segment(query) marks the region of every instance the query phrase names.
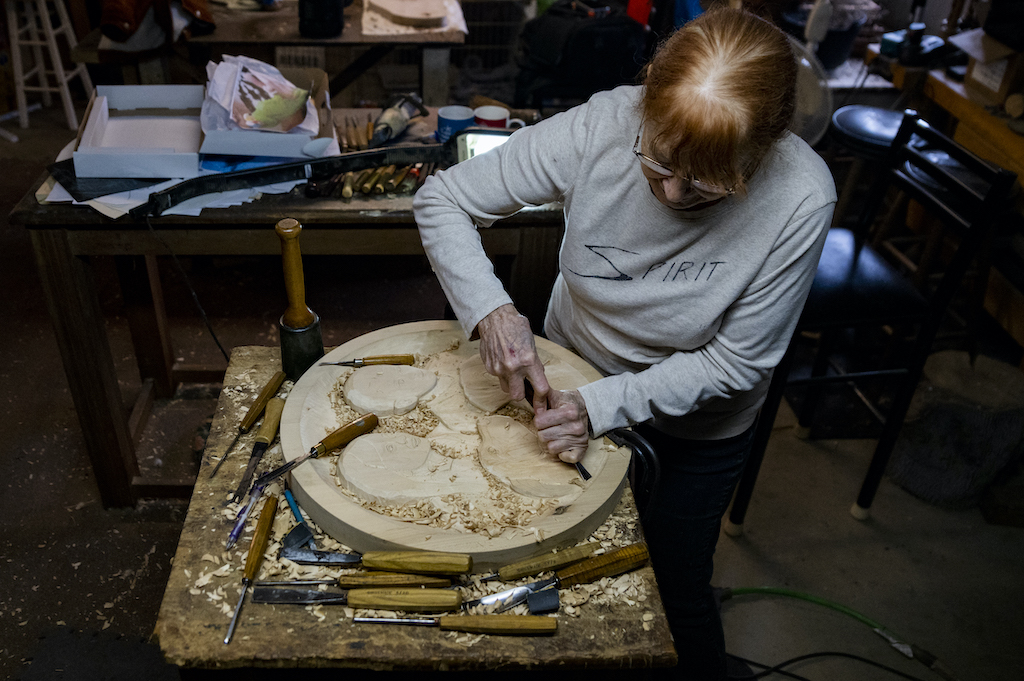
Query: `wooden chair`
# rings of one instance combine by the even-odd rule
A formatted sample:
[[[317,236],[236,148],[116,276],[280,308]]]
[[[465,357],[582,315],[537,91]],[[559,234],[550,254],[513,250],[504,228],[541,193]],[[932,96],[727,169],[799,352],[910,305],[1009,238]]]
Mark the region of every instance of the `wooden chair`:
[[[806,385],[808,392],[800,412],[801,427],[811,426],[820,390],[825,383],[846,383],[856,386],[866,381],[886,380],[891,398],[887,408],[871,407],[884,425],[852,512],[857,519],[866,519],[898,437],[931,347],[965,272],[989,234],[999,212],[1006,207],[1016,176],[979,158],[939,132],[912,111],[907,111],[889,152],[877,174],[854,229],[830,228],[812,287],[789,349],[774,375],[756,425],[751,455],[739,482],[725,528],[732,537],[741,534],[743,522],[783,394],[787,386]],[[956,236],[939,279],[923,291],[870,245],[867,236],[890,190],[899,190],[944,224]],[[887,330],[898,347],[887,355],[883,366],[849,371],[835,362],[851,332],[872,328]],[[789,376],[801,335],[819,338],[809,377],[796,380]],[[950,172],[950,164],[934,164],[935,154],[922,150],[922,139],[930,150],[940,150],[957,162],[956,172]],[[905,210],[906,202],[899,200],[895,207]]]

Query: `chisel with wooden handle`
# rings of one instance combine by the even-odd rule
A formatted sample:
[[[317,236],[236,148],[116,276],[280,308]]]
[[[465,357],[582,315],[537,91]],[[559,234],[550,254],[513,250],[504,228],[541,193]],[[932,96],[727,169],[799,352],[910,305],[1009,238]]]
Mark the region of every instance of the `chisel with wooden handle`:
[[[244,498],[249,489],[255,471],[266,451],[276,437],[285,402],[282,398],[273,398],[266,404],[266,415],[257,433],[248,464],[242,478],[239,482],[232,498],[232,503],[238,503]]]
[[[253,539],[251,543],[245,565],[243,576],[243,588],[230,623],[228,631],[223,641],[225,645],[230,642],[236,627],[248,587],[253,584],[255,578],[264,553],[266,549],[276,512],[278,501],[276,496],[271,495],[267,500],[262,510]]]
[[[333,579],[272,581],[256,582],[255,587],[294,587],[326,585],[346,589],[374,587],[408,587],[447,588],[451,586],[451,579],[439,576],[379,571],[362,571],[341,575]]]
[[[600,542],[595,541],[562,550],[517,562],[500,568],[497,573],[481,578],[481,581],[499,579],[504,582],[508,582],[550,570],[556,570],[588,558],[594,554],[601,546]]]
[[[314,589],[301,589],[270,587],[255,587],[253,595],[253,602],[278,604],[298,604],[345,605],[354,608],[394,610],[413,612],[440,612],[458,610],[462,604],[462,597],[459,591],[444,589],[408,588],[364,588],[333,592]]]
[[[284,371],[277,371],[263,388],[255,401],[250,407],[238,428],[238,432],[232,442],[225,451],[221,459],[215,467],[210,476],[214,477],[241,435],[249,432],[264,410],[271,398],[277,393],[286,377]]]
[[[574,585],[592,582],[605,577],[616,576],[641,567],[649,561],[647,544],[640,542],[577,563],[556,572],[555,577],[523,586],[520,586],[465,603],[464,608],[469,609],[479,606],[485,606],[493,612],[503,612],[525,601],[530,594],[549,588],[566,588]]]
[[[468,554],[425,551],[372,551],[361,554],[310,550],[295,546],[290,547],[282,546],[280,558],[289,560],[298,564],[343,567],[361,567],[371,570],[405,573],[450,575],[457,574],[467,574],[473,571],[472,557]]]
[[[382,355],[370,356],[348,360],[333,362],[319,362],[319,366],[333,366],[360,367],[374,365],[408,365],[410,366],[415,364],[415,356],[411,354],[394,354],[392,355]]]
[[[461,616],[443,616],[435,618],[381,618],[359,617],[352,618],[354,623],[396,624],[438,627],[442,630],[495,635],[544,635],[556,633],[557,627],[557,619],[543,616],[493,615],[463,615]]]
[[[258,478],[254,486],[265,486],[286,474],[299,465],[312,458],[316,458],[327,452],[340,448],[360,435],[373,430],[378,422],[377,416],[371,413],[357,418],[333,432],[312,447],[309,452],[269,472],[265,473]]]

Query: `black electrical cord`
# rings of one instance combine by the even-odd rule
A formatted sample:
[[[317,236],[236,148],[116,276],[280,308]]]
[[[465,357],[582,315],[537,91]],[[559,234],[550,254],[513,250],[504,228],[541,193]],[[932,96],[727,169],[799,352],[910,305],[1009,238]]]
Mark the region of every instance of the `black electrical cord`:
[[[147,215],[145,218],[147,226],[153,235],[164,247],[171,258],[179,275],[189,291],[199,313],[210,334],[220,351],[226,361],[230,362],[230,356],[219,340],[200,301],[199,302],[198,296],[177,256],[166,241],[162,239],[151,223],[150,217]]]
[[[795,657],[770,667],[733,655],[731,657],[747,664],[765,668],[765,671],[759,672],[752,676],[742,677],[732,677],[738,679],[760,679],[776,673],[780,673],[793,678],[803,679],[804,678],[788,672],[783,671],[784,668],[800,662],[812,659],[827,657],[840,657],[855,660],[881,669],[910,681],[924,681],[924,680],[873,660],[849,653],[832,651],[811,653]]]
[[[767,670],[772,666],[750,660],[727,652],[728,656],[749,666],[752,666]],[[729,676],[729,681],[750,681],[761,678],[769,672],[759,672],[746,675],[738,676]],[[806,677],[780,669],[773,672],[777,674],[800,681],[812,681]]]

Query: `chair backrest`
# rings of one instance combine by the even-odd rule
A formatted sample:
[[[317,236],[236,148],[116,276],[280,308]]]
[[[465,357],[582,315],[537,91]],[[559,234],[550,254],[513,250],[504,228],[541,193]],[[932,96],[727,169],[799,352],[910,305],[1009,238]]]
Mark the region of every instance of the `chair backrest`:
[[[956,246],[931,297],[932,310],[945,309],[980,246],[989,235],[999,213],[1005,209],[1016,179],[1015,174],[980,158],[934,128],[914,111],[906,110],[902,123],[886,158],[884,172],[879,173],[871,188],[856,230],[858,237],[865,235],[875,219],[889,187],[895,187],[905,192],[932,216],[940,220],[956,234]],[[945,159],[945,163],[936,162],[937,157]]]

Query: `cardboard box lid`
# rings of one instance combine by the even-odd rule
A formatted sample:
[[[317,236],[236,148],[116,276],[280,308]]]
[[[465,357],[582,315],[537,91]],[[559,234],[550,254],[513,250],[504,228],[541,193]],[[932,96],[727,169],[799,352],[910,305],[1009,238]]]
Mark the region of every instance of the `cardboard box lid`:
[[[1017,53],[1014,50],[986,34],[982,28],[977,28],[948,37],[949,41],[965,52],[972,58],[982,63],[988,63],[1009,57]]]

